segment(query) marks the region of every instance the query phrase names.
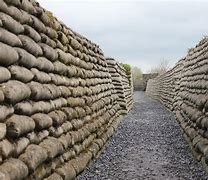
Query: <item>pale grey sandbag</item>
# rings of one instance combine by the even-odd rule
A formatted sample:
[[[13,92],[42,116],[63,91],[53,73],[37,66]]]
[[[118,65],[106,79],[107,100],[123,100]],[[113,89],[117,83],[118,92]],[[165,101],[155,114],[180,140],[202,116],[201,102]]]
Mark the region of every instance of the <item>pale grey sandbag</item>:
[[[61,137],[58,138],[58,139],[62,144],[64,148],[65,149],[66,149],[70,146],[72,145],[72,140],[71,142],[72,139],[70,134],[68,133],[66,134],[62,134]]]
[[[22,25],[18,22],[15,20],[10,16],[1,12],[0,13],[0,19],[2,20],[3,26],[3,27],[12,32],[15,34],[19,34],[23,33],[24,29],[23,25]]]
[[[31,71],[24,67],[15,65],[11,65],[13,66],[9,66],[9,68],[8,68],[12,76],[12,78],[23,82],[26,83],[32,80],[34,77],[33,73]]]
[[[5,0],[0,0],[0,11],[6,13],[4,14],[8,14],[9,10],[9,8],[5,2],[3,1]]]
[[[13,145],[8,139],[3,139],[5,140],[0,141],[0,148],[1,156],[5,159],[12,154],[13,150],[14,150],[14,146]]]
[[[54,126],[51,127],[48,129],[50,137],[51,136],[57,138],[59,137],[64,133],[62,127],[52,127]]]
[[[31,27],[25,24],[24,26],[23,24],[24,28],[24,34],[31,37],[35,42],[40,42],[41,41],[41,37],[38,32]]]
[[[20,136],[32,131],[35,129],[35,123],[33,119],[27,116],[18,115],[14,115],[12,116],[8,119],[7,119],[6,123],[7,127],[7,134],[9,137],[13,137],[15,138],[20,137]]]
[[[46,27],[46,34],[52,39],[57,39],[58,38],[58,34],[57,33],[54,29],[50,27]]]
[[[21,6],[20,7],[24,10],[30,14],[36,14],[37,12],[35,8],[32,3],[28,0],[21,0]]]
[[[0,105],[0,122],[5,122],[7,117],[11,116],[14,112],[14,108],[11,106]]]
[[[5,2],[11,5],[18,6],[22,5],[21,4],[21,0],[14,0],[16,1],[12,0],[4,0]]]
[[[46,178],[43,179],[45,180],[63,180],[61,176],[59,174],[55,173],[52,174]]]
[[[15,48],[15,49],[19,55],[19,64],[24,66],[28,68],[30,68],[35,67],[33,66],[37,63],[37,59],[34,57],[36,56],[34,56],[23,49],[21,48]]]
[[[48,115],[52,118],[53,122],[53,126],[58,126],[62,124],[67,120],[67,116],[63,111],[59,110],[57,110],[50,112]]]
[[[14,104],[30,97],[31,93],[31,91],[29,87],[25,84],[19,81],[13,80],[11,80],[7,82],[2,84],[1,87],[2,91],[4,92],[5,100],[9,102],[10,103]]]
[[[11,46],[20,46],[18,47],[22,46],[22,44],[19,38],[14,34],[10,32],[3,28],[0,28],[0,42],[2,42]]]
[[[0,140],[1,140],[5,137],[6,133],[6,124],[4,123],[0,123]]]
[[[54,71],[59,74],[62,75],[63,75],[67,74],[68,70],[67,66],[59,61],[56,61],[53,63],[54,67]]]
[[[54,62],[56,59],[57,61],[58,56],[57,52],[53,48],[48,45],[43,43],[39,43],[39,45],[42,49],[43,53],[43,55],[51,61]]]
[[[45,149],[37,145],[33,144],[29,145],[26,149],[24,154],[20,155],[19,159],[24,162],[27,166],[30,172],[32,172],[42,163],[47,159],[47,153]]]
[[[18,157],[26,148],[30,143],[29,139],[25,137],[22,137],[20,138],[16,140],[15,139],[14,145],[14,149],[12,153],[12,154],[14,157]]]
[[[51,47],[54,48],[56,47],[56,42],[48,37],[48,36],[42,33],[40,34],[41,36],[41,41]]]
[[[22,102],[15,104],[14,109],[15,109],[15,113],[17,114],[21,114],[25,115],[30,116],[33,114],[34,114],[34,108],[32,103],[27,101],[23,102]]]
[[[0,65],[0,83],[4,82],[10,79],[11,77],[11,75],[7,68],[1,67]]]
[[[30,26],[35,28],[37,32],[41,33],[45,33],[46,29],[45,25],[40,21],[42,20],[40,20],[36,17],[32,15],[31,14],[31,18],[32,20],[30,24],[29,23]]]
[[[52,159],[58,155],[64,152],[62,151],[64,150],[62,145],[56,138],[52,137],[48,137],[48,138],[44,140],[44,141],[39,144],[39,146],[40,146],[46,150],[47,152],[48,159]]]
[[[32,68],[31,70],[34,75],[34,81],[37,81],[41,83],[50,83],[51,82],[51,78],[49,74],[42,71],[37,70],[39,69]]]
[[[46,72],[53,72],[54,71],[54,67],[53,63],[46,58],[44,57],[38,57],[37,60],[37,62],[35,66],[37,69],[42,70]]]
[[[37,57],[37,56],[41,56],[43,54],[42,50],[38,44],[33,40],[29,37],[24,35],[20,35],[17,37],[19,37],[22,43],[24,49],[28,51],[30,53]]]
[[[34,115],[30,117],[35,121],[36,127],[37,130],[41,130],[46,128],[50,128],[48,127],[52,126],[52,124],[53,122],[51,117],[45,114],[40,113],[36,113],[38,114],[34,114]]]
[[[0,65],[7,66],[13,64],[17,62],[19,58],[19,56],[16,50],[13,48],[12,47],[0,42]]]
[[[3,163],[0,167],[0,172],[6,175],[7,176],[9,176],[10,180],[20,180],[26,178],[28,174],[28,169],[26,165],[20,160],[18,159],[11,158],[9,159]]]

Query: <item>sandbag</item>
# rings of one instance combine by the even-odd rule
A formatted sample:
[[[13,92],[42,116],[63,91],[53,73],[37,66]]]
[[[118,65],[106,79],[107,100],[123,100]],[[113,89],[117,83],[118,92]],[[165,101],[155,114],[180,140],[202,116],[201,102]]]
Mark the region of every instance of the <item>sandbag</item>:
[[[14,113],[14,108],[10,106],[0,105],[0,122],[5,122],[6,118],[10,116]]]
[[[52,126],[53,121],[52,121],[51,117],[45,114],[39,113],[35,114],[30,118],[33,118],[34,122],[35,120],[36,128],[39,130],[41,130],[45,128],[50,128],[48,127]]]
[[[34,68],[32,68],[31,71],[34,75],[34,81],[37,81],[41,83],[50,83],[51,82],[51,78],[49,74],[38,70]]]
[[[59,61],[57,61],[53,63],[54,67],[54,71],[59,74],[62,75],[66,74],[68,70],[67,66]]]
[[[25,137],[21,137],[23,138],[20,138],[16,140],[15,139],[14,150],[12,153],[12,154],[14,157],[18,157],[26,148],[30,143],[29,139]]]
[[[6,133],[6,124],[4,123],[0,123],[0,140],[1,140],[5,137]]]
[[[0,18],[2,21],[4,27],[8,30],[14,33],[15,34],[20,34],[24,32],[24,28],[23,25],[22,25],[11,17],[12,16],[9,16],[1,12],[0,13]]]
[[[19,57],[19,56],[16,50],[12,48],[13,47],[7,45],[0,42],[0,65],[7,66],[13,64],[18,61]]]
[[[42,33],[40,34],[41,36],[41,41],[51,47],[54,48],[56,47],[56,42],[48,37],[48,36]]]
[[[17,103],[14,107],[16,115],[17,114],[21,114],[25,115],[30,116],[33,114],[34,114],[34,108],[32,103],[25,101],[27,102],[23,102]]]
[[[37,145],[32,144],[30,145],[26,148],[26,149],[24,154],[20,155],[19,159],[24,162],[27,166],[29,170],[30,171],[32,172],[33,171],[42,163],[47,159],[47,154],[46,150],[41,147]]]
[[[36,56],[34,56],[23,49],[19,48],[15,48],[15,49],[17,52],[19,56],[19,64],[24,66],[28,68],[31,68],[36,64],[37,60],[35,57]]]
[[[46,30],[46,28],[44,24],[36,17],[31,15],[31,18],[32,20],[30,24],[32,28],[33,26],[35,28],[37,32],[41,33],[42,31],[44,33]]]
[[[10,79],[11,77],[11,75],[7,68],[1,67],[0,65],[0,83],[1,83]]]
[[[34,130],[35,128],[35,123],[33,119],[27,116],[18,115],[14,115],[12,116],[8,119],[7,119],[6,123],[7,127],[7,134],[9,137],[13,137],[16,138],[29,132]]]
[[[55,170],[55,172],[61,176],[64,180],[71,180],[75,179],[76,175],[76,174],[75,170],[71,164],[70,160],[68,163],[67,163],[61,167]]]
[[[38,44],[33,40],[29,37],[24,35],[20,35],[17,37],[19,37],[25,50],[26,50],[32,54],[37,57],[37,56],[41,56],[43,54],[42,50]]]
[[[23,100],[30,97],[31,93],[31,91],[29,87],[25,84],[22,83],[22,82],[14,80],[11,80],[6,83],[3,83],[2,86],[2,90],[4,93],[5,98],[8,102],[13,104]]]
[[[49,159],[52,159],[63,152],[63,147],[61,143],[55,138],[51,137],[48,137],[48,138],[44,140],[44,141],[39,144],[39,145],[47,151],[47,155]]]
[[[4,174],[9,177],[10,180],[20,180],[26,178],[28,174],[28,169],[26,165],[21,161],[18,159],[10,158],[10,159],[3,163],[0,167],[0,172]]]
[[[10,73],[11,71],[12,78],[23,82],[26,83],[32,80],[34,76],[32,72],[26,68],[24,67],[13,65],[9,67]]]
[[[35,67],[40,70],[42,70],[46,72],[53,72],[54,71],[54,67],[53,63],[46,58],[44,57],[38,57],[37,59],[37,63]]]
[[[58,56],[57,52],[51,47],[46,44],[42,43],[39,43],[39,45],[42,49],[44,56],[48,59],[53,62],[56,60],[57,60]]]
[[[22,43],[18,37],[19,36],[17,36],[14,34],[2,28],[0,28],[0,42],[2,42],[11,46],[22,46]]]
[[[21,0],[21,8],[27,12],[31,14],[36,14],[37,13],[35,8],[29,0]]]
[[[63,122],[65,122],[67,118],[66,114],[62,111],[58,110],[57,110],[50,112],[48,115],[52,118],[53,122],[53,126],[57,126],[63,124]]]
[[[63,180],[61,176],[59,174],[55,173],[53,173],[53,174],[46,178],[43,179],[45,180]]]
[[[4,101],[4,94],[2,90],[0,88],[0,103]]]
[[[31,27],[27,25],[23,25],[24,27],[24,34],[31,37],[35,42],[40,42],[41,41],[41,37],[38,32]]]
[[[15,6],[20,6],[21,5],[21,1],[19,0],[14,0],[16,1],[12,0],[3,0],[7,3]]]
[[[14,149],[14,147],[12,143],[6,139],[5,139],[1,141],[0,142],[0,152],[4,159],[5,158],[6,160],[7,157],[11,155]]]

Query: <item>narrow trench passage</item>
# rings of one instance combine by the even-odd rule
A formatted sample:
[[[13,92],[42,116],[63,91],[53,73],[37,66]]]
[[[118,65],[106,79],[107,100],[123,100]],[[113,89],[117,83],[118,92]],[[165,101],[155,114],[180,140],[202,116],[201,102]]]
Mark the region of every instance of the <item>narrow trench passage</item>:
[[[172,113],[168,112],[160,103],[147,97],[144,92],[135,92],[134,97],[134,105],[133,109],[123,120],[116,132],[108,142],[105,149],[95,163],[90,167],[87,170],[83,175],[78,178],[80,180],[133,180],[147,179],[154,180],[164,180],[181,179],[189,180],[193,179],[200,180],[208,179],[206,176],[200,163],[194,159],[186,142],[183,137],[179,126]]]

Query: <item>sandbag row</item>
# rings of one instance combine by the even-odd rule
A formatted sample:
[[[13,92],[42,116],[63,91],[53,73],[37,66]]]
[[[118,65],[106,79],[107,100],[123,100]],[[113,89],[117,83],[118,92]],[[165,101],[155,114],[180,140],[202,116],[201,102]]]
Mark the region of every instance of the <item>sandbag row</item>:
[[[156,99],[160,101],[169,109],[173,111],[184,132],[184,136],[191,146],[191,149],[196,158],[201,161],[204,166],[206,171],[208,172],[208,132],[208,76],[208,61],[207,57],[208,47],[208,39],[204,38],[193,48],[188,52],[187,56],[179,61],[174,68],[167,72],[159,76],[154,79],[148,81],[147,90],[147,94]]]
[[[34,0],[0,0],[0,179],[7,180],[34,179],[74,179],[84,170],[91,160],[97,156],[108,139],[113,133],[120,121],[123,113],[118,98],[119,94],[115,89],[112,76],[109,72],[109,67],[102,51],[98,46],[79,34],[75,32],[59,21],[49,12],[44,9]],[[131,89],[127,85],[129,79],[125,79],[127,89]],[[120,89],[122,94],[126,89]]]

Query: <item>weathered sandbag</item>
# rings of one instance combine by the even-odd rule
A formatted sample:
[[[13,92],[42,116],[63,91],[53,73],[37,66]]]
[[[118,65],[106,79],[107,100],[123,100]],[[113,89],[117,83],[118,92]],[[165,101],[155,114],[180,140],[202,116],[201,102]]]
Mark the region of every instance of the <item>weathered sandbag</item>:
[[[72,126],[71,122],[67,122],[69,121],[66,122],[61,125],[61,126],[64,132],[65,133],[71,130],[72,130],[73,126]]]
[[[44,141],[39,144],[39,145],[47,151],[47,155],[49,159],[52,159],[63,152],[63,147],[61,143],[55,138],[51,137],[48,137],[48,138],[44,140]]]
[[[43,130],[41,129],[47,128],[51,126],[53,122],[50,116],[46,115],[47,114],[38,113],[36,114],[35,114],[30,118],[33,118],[34,122],[35,120],[36,128],[39,130]]]
[[[43,179],[46,180],[63,180],[61,176],[59,174],[55,173],[54,173],[49,176],[49,177]]]
[[[8,119],[7,119],[6,123],[7,127],[7,134],[9,137],[13,137],[15,138],[27,133],[35,129],[35,123],[33,119],[27,116],[18,115],[14,115],[12,116]]]
[[[37,63],[35,67],[40,70],[42,70],[46,72],[53,72],[54,71],[54,67],[53,63],[46,58],[44,57],[38,57],[37,59]]]
[[[66,115],[63,111],[57,110],[53,111],[48,114],[52,119],[53,121],[53,125],[56,126],[63,124],[63,121],[64,123],[67,119],[67,116]]]
[[[33,26],[35,28],[37,32],[42,33],[43,31],[43,34],[46,30],[46,28],[44,24],[36,17],[31,15],[32,20],[30,24],[32,28]]]
[[[63,131],[62,127],[53,127],[53,126],[49,128],[49,135],[56,138],[60,137],[64,132]]]
[[[0,172],[4,174],[9,177],[10,180],[20,180],[26,178],[28,174],[28,169],[26,165],[20,160],[18,159],[11,158],[9,159],[3,163],[0,167]]]
[[[26,68],[24,67],[13,65],[9,67],[9,70],[12,76],[12,78],[23,82],[26,83],[32,80],[34,76],[32,72]]]
[[[63,32],[59,31],[58,34],[58,38],[60,42],[64,45],[68,44],[69,42],[68,38],[66,36]]]
[[[57,39],[58,38],[58,34],[57,33],[54,29],[50,27],[46,27],[46,34],[52,39]]]
[[[47,95],[44,88],[42,84],[41,84],[37,82],[33,81],[28,84],[28,85],[31,91],[31,97],[36,100],[46,99],[45,95],[46,97]]]
[[[16,50],[12,48],[13,47],[7,45],[0,42],[0,65],[7,66],[13,64],[18,61],[19,57],[19,56]]]
[[[21,1],[19,0],[14,0],[16,1],[10,0],[3,0],[7,3],[15,6],[20,6],[21,5]]]
[[[27,12],[31,14],[36,14],[37,13],[35,8],[29,0],[21,0],[21,8]]]
[[[31,91],[29,87],[25,84],[22,83],[22,82],[14,80],[11,80],[7,82],[2,84],[2,90],[4,93],[5,98],[9,103],[13,103],[13,104],[23,100],[29,97],[30,97],[31,93]]]
[[[5,180],[11,180],[8,174],[3,174],[5,173],[0,172],[0,179]]]
[[[71,39],[70,43],[73,48],[77,50],[78,49],[80,49],[80,45],[78,41],[74,38],[72,39]]]
[[[22,44],[19,38],[14,34],[2,28],[0,28],[0,42],[2,42],[11,46],[21,46]]]
[[[2,90],[0,88],[0,103],[4,101],[4,94]]]
[[[14,147],[12,143],[6,139],[5,139],[1,141],[0,142],[0,148],[1,156],[2,154],[3,158],[7,159],[6,158],[11,155],[14,149]]]
[[[33,40],[29,37],[24,35],[20,35],[17,37],[19,37],[25,50],[26,50],[32,54],[37,57],[37,56],[41,56],[43,54],[42,50],[38,44]]]
[[[44,56],[48,59],[53,62],[56,60],[57,60],[58,56],[57,52],[51,47],[46,44],[42,43],[39,43],[39,45],[42,49]]]
[[[0,140],[4,138],[6,134],[6,124],[4,123],[0,123]]]
[[[0,65],[0,83],[1,83],[10,79],[11,77],[11,75],[7,68],[1,67]]]
[[[62,143],[62,144],[65,150],[66,149],[71,145],[71,136],[68,132],[67,134],[60,135],[62,136],[57,139]]]
[[[48,113],[55,109],[55,108],[52,103],[44,101],[40,101],[36,102],[33,104],[34,112],[39,113],[37,112],[44,113]]]
[[[29,144],[30,142],[28,138],[24,137],[23,137],[21,138],[20,138],[15,141],[14,147],[14,151],[12,153],[13,156],[18,157],[26,148]]]
[[[14,109],[15,109],[15,113],[18,114],[23,114],[29,116],[30,116],[35,113],[35,110],[32,103],[27,101],[26,102],[22,102],[15,104]]]
[[[55,170],[55,172],[61,176],[64,180],[71,180],[75,179],[76,175],[76,174],[75,170],[71,164],[70,160],[68,163],[67,163],[61,167]]]
[[[14,108],[10,106],[0,105],[0,122],[5,122],[6,118],[10,116],[14,113]]]
[[[41,36],[41,41],[51,47],[54,48],[56,47],[56,42],[48,37],[48,36],[42,33],[40,34]]]
[[[30,145],[26,148],[25,153],[20,156],[19,159],[24,162],[27,166],[29,170],[29,171],[33,171],[42,163],[47,159],[47,153],[45,149],[37,145],[32,144]]]
[[[15,48],[15,49],[19,55],[19,59],[20,57],[19,61],[20,65],[22,65],[28,68],[32,68],[36,63],[37,59],[34,57],[36,56],[34,56],[23,49],[21,48]]]
[[[41,37],[38,32],[31,27],[27,25],[23,25],[24,27],[24,34],[31,37],[35,42],[40,42],[41,41]]]
[[[57,61],[53,63],[54,67],[54,71],[57,73],[62,75],[66,74],[68,70],[66,65],[60,62],[61,61]]]
[[[30,141],[30,143],[37,144],[39,144],[42,140],[43,142],[43,139],[47,138],[49,136],[49,132],[47,130],[43,130],[39,132],[34,132],[34,131],[30,133],[27,134],[27,137]]]
[[[76,117],[77,115],[76,111],[72,108],[68,107],[65,107],[61,109],[67,116],[67,120],[69,121]]]
[[[51,80],[50,74],[49,76],[48,73],[43,72],[38,70],[34,68],[31,69],[31,70],[34,75],[34,81],[37,81],[41,83],[49,83]]]
[[[15,34],[19,34],[23,33],[24,29],[23,25],[22,25],[11,17],[12,16],[9,16],[1,12],[0,13],[0,18],[2,21],[4,27],[8,30],[14,33]]]

